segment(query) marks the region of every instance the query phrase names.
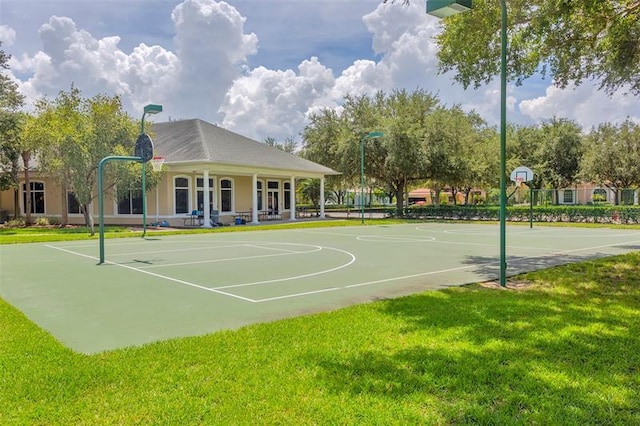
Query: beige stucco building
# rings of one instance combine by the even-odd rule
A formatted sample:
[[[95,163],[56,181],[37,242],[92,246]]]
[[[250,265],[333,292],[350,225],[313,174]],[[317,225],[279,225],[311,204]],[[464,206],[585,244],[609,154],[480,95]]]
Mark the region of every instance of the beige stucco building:
[[[238,218],[253,223],[276,218],[296,220],[296,185],[300,179],[317,178],[321,183],[321,198],[324,193],[325,176],[338,174],[334,170],[232,132],[198,119],[154,123],[154,154],[165,158],[165,171],[159,186],[147,192],[147,223],[166,222],[171,226],[209,226],[213,223],[235,223]],[[60,185],[34,171],[31,180],[32,217],[60,218],[62,214],[62,197],[69,199],[69,223],[83,225],[84,219],[72,193],[63,194]],[[142,199],[134,194],[119,202],[105,192],[104,214],[105,224],[119,224],[142,225]],[[0,211],[13,212],[13,190],[0,193]],[[19,212],[25,213],[24,181],[20,182]],[[97,198],[93,203],[93,217],[98,222]],[[325,200],[320,199],[321,217]],[[214,221],[204,221],[203,217],[211,217]]]

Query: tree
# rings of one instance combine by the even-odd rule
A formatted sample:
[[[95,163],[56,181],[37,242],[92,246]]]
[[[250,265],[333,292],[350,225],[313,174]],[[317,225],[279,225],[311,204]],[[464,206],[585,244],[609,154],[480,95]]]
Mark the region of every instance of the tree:
[[[18,182],[19,178],[19,158],[20,154],[19,149],[21,127],[25,116],[18,111],[24,102],[24,96],[19,93],[17,84],[4,72],[8,67],[8,63],[10,56],[0,49],[0,191],[12,188],[14,189],[14,217],[19,216],[19,204],[18,200],[19,194]],[[0,48],[2,45],[2,41],[0,41]]]
[[[470,191],[476,186],[480,186],[498,178],[497,172],[493,177],[490,172],[498,169],[491,166],[491,160],[496,156],[491,154],[491,148],[497,148],[495,141],[495,132],[489,130],[483,120],[476,113],[465,113],[458,105],[451,108],[441,107],[428,116],[426,123],[426,132],[424,141],[427,160],[427,176],[435,186],[436,192],[435,202],[439,204],[439,194],[441,186],[449,186],[454,196],[454,204],[456,200],[455,195],[458,190],[463,190],[467,202]]]
[[[400,214],[404,206],[404,195],[408,183],[424,176],[426,166],[423,145],[425,119],[437,107],[439,100],[433,95],[423,90],[417,90],[411,93],[404,90],[396,90],[388,95],[381,91],[374,96],[346,97],[343,112],[345,131],[341,134],[345,139],[342,152],[343,163],[340,171],[353,180],[360,178],[360,144],[365,142],[365,156],[364,175],[375,179],[379,188],[384,188],[386,193],[390,193],[396,201],[396,209]],[[361,142],[367,134],[374,130],[383,132],[383,138]]]
[[[611,94],[626,86],[636,96],[640,94],[640,0],[508,0],[508,77],[519,85],[525,79],[538,72],[551,75],[555,84],[563,89],[571,83],[580,84],[585,80],[596,79],[600,81],[600,88]],[[468,12],[456,15],[444,20],[444,31],[438,36],[440,67],[442,72],[455,71],[455,77],[465,88],[471,85],[478,87],[500,73],[500,8],[497,0],[474,0],[473,9]]]
[[[583,141],[580,127],[576,122],[566,119],[555,118],[544,122],[541,127],[541,132],[543,143],[541,147],[540,159],[544,159],[544,165],[542,168],[542,173],[546,182],[556,189],[556,200],[559,200],[558,192],[560,188],[566,187],[573,183],[577,178],[580,168],[583,152]]]
[[[640,126],[628,119],[619,126],[608,123],[601,124],[586,137],[584,157],[581,166],[581,176],[585,179],[600,183],[608,187],[616,193],[616,205],[619,201],[619,190],[625,188],[640,187]]]
[[[103,158],[110,155],[132,155],[134,142],[138,133],[138,122],[124,112],[119,97],[115,96],[97,95],[89,99],[83,98],[79,89],[72,86],[69,92],[61,91],[54,100],[41,99],[37,105],[39,127],[46,136],[47,146],[40,151],[40,158],[43,169],[53,176],[60,171],[59,177],[74,194],[84,215],[86,225],[93,236],[94,230],[92,203],[96,196],[98,162]],[[119,163],[110,165],[105,168],[105,190],[110,191],[118,185],[122,188],[131,188],[136,178],[130,177],[141,174],[139,165]],[[150,178],[148,188],[158,181],[149,174]]]
[[[345,118],[332,109],[324,108],[309,117],[309,123],[305,127],[302,133],[303,145],[300,154],[303,158],[316,162],[341,172],[345,170],[344,166],[347,135],[348,131]],[[355,181],[350,173],[347,177],[343,174],[336,176],[328,176],[326,182],[326,187],[333,192],[337,202],[341,204],[345,202],[345,197],[348,188],[353,188]]]
[[[294,154],[296,151],[297,145],[294,139],[289,137],[285,139],[282,143],[278,142],[275,138],[271,137],[267,137],[263,142],[267,145],[281,150],[288,153]]]

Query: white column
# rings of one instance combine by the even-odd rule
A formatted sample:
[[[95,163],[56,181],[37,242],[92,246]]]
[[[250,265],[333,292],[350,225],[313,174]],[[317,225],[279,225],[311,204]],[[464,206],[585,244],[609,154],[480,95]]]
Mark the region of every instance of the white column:
[[[252,222],[253,224],[257,224],[259,223],[258,216],[258,210],[257,187],[257,174],[254,173],[252,177]]]
[[[293,175],[290,179],[290,201],[289,199],[290,207],[290,221],[295,221],[296,219],[296,215],[295,194],[295,178]]]
[[[324,208],[325,202],[324,191],[325,183],[325,179],[323,176],[320,180],[320,218],[325,218],[325,213]]]
[[[208,170],[203,170],[203,192],[204,190],[203,197],[203,210],[204,222],[202,227],[207,228],[211,228],[210,211],[210,199],[209,195],[210,190],[209,185],[209,174]]]

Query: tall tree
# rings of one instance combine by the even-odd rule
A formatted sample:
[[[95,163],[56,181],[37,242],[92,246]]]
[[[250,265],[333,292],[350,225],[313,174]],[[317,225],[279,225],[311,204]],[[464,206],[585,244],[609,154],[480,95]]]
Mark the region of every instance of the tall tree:
[[[94,229],[92,202],[96,196],[98,162],[103,158],[110,155],[132,155],[134,142],[138,131],[138,123],[123,110],[120,99],[116,96],[97,95],[88,99],[83,98],[79,89],[72,86],[68,92],[61,91],[53,101],[40,100],[37,109],[40,129],[45,129],[47,144],[40,152],[42,165],[50,175],[60,170],[62,180],[74,194],[85,217],[85,224],[93,235]],[[129,188],[131,182],[123,182],[124,177],[136,175],[125,170],[137,167],[133,164],[109,164],[106,170],[106,190],[114,188],[119,182],[122,187]]]
[[[19,92],[17,84],[6,73],[10,56],[0,49],[0,191],[12,188],[14,189],[14,217],[19,216],[19,190],[18,185],[19,175],[19,163],[20,151],[18,146],[20,142],[19,138],[24,117],[19,111],[24,101],[24,96]],[[2,45],[2,41],[0,41],[0,48]]]
[[[616,205],[619,201],[619,190],[625,188],[640,187],[640,126],[628,119],[619,126],[608,123],[601,124],[586,137],[584,157],[581,166],[581,174],[584,179],[600,183],[608,187],[616,193]]]
[[[332,108],[324,108],[309,117],[309,122],[305,127],[302,133],[303,146],[300,153],[302,157],[342,172],[345,159],[345,145],[347,130],[345,119]],[[326,186],[333,194],[340,205],[345,202],[344,198],[348,188],[352,188],[355,183],[351,175],[342,174],[337,176],[328,176]]]
[[[282,143],[277,141],[274,137],[266,137],[263,142],[267,145],[281,150],[288,153],[295,154],[297,147],[297,145],[294,139],[290,137],[286,138]]]
[[[598,79],[602,88],[611,94],[628,85],[630,93],[640,95],[640,0],[508,0],[508,76],[518,84],[535,73],[549,74],[556,85],[563,88],[571,83],[580,84],[585,80]],[[441,72],[454,71],[456,75],[455,79],[467,87],[471,85],[476,87],[491,80],[500,71],[500,8],[497,0],[473,0],[473,10],[444,19],[444,31],[436,38],[441,48],[439,53]]]
[[[558,118],[554,118],[543,123],[541,127],[542,141],[540,158],[544,159],[544,166],[542,170],[543,175],[546,182],[556,189],[556,203],[559,199],[558,192],[560,188],[566,187],[575,182],[577,179],[583,154],[583,140],[580,127],[576,122],[566,119]]]

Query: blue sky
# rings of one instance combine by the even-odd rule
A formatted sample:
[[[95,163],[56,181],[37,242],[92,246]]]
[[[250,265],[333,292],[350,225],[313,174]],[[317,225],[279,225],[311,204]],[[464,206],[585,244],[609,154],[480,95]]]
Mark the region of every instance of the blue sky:
[[[282,140],[290,136],[297,140],[309,114],[323,107],[339,108],[345,94],[371,94],[378,90],[423,88],[438,95],[445,104],[459,104],[468,110],[475,110],[492,125],[499,119],[499,89],[496,81],[476,90],[464,90],[453,83],[450,75],[437,74],[437,48],[432,37],[440,31],[440,21],[424,14],[424,2],[414,0],[411,5],[383,4],[378,0],[190,0],[180,1],[158,0],[0,0],[0,37],[5,51],[13,56],[10,70],[27,98],[27,108],[41,96],[55,96],[59,90],[68,90],[72,82],[87,96],[103,93],[120,95],[127,110],[136,118],[146,103],[161,103],[166,111],[155,120],[199,117],[258,140],[270,137]],[[574,119],[586,130],[603,121],[619,122],[628,117],[640,122],[640,106],[635,98],[618,93],[611,97],[597,91],[597,84],[588,82],[577,88],[557,89],[549,81],[535,77],[526,81],[522,87],[508,87],[509,122],[534,123],[556,116]]]

